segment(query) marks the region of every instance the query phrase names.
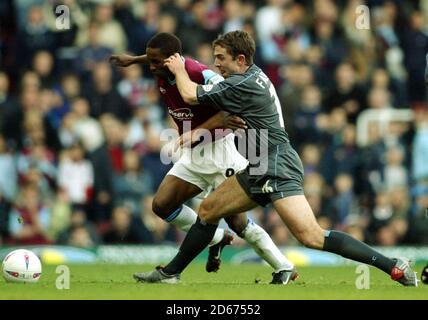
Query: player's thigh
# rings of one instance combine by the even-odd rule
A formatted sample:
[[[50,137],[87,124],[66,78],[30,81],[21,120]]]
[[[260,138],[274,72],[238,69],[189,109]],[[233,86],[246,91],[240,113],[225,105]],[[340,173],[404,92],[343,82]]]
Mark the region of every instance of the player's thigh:
[[[273,201],[273,205],[283,221],[296,238],[306,246],[317,249],[322,249],[324,241],[324,231],[317,222],[313,212],[305,196],[303,195],[295,195]]]
[[[228,177],[233,176],[236,172],[244,169],[247,164],[245,158],[244,161],[238,161],[235,163],[230,165],[225,169],[219,170],[217,174],[207,176],[206,179],[207,182],[212,188],[214,190],[218,189],[220,185],[226,181]],[[245,212],[241,212],[236,214],[230,215],[224,218],[229,227],[236,233],[239,235],[246,227],[248,222],[247,216]]]
[[[159,217],[166,218],[171,212],[175,210],[181,205],[192,198],[201,193],[202,189],[198,186],[180,178],[176,176],[172,175],[166,175],[159,187],[153,200],[153,210]]]
[[[199,214],[202,220],[215,223],[220,219],[223,218],[250,210],[257,206],[257,203],[250,199],[237,180],[235,175],[229,178],[228,178],[201,203]]]

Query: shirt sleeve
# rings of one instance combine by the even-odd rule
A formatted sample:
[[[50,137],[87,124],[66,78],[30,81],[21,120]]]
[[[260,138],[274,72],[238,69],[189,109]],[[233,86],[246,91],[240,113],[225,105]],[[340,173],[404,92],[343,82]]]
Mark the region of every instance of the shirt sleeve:
[[[204,84],[216,84],[224,80],[224,78],[220,75],[209,69],[205,69],[207,70],[203,70],[202,73],[204,80]]]
[[[197,85],[197,98],[200,104],[212,105],[218,108],[226,111],[232,113],[239,113],[242,111],[242,107],[241,103],[242,99],[242,94],[241,90],[242,82],[229,81],[230,77],[224,81],[215,84]]]

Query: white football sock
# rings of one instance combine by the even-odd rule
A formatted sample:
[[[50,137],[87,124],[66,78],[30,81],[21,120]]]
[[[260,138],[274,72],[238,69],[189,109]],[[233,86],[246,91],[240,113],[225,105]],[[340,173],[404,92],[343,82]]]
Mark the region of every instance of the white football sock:
[[[187,232],[196,221],[197,217],[197,213],[192,209],[185,205],[183,205],[175,211],[168,217],[164,220],[169,222],[177,227],[181,230]],[[218,227],[213,238],[209,244],[209,247],[218,243],[223,239],[224,233],[224,229]]]
[[[249,219],[248,224],[244,230],[240,235],[244,239],[251,245],[258,255],[264,259],[276,272],[283,270],[289,270],[293,268],[294,264],[285,257],[280,251],[274,243],[268,233],[262,228]]]

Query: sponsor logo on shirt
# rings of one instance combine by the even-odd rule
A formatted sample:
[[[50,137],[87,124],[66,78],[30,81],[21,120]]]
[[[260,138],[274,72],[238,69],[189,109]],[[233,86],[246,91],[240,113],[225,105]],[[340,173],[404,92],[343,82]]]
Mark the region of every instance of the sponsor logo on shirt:
[[[173,110],[169,109],[168,110],[170,115],[176,119],[181,120],[188,120],[192,119],[194,115],[191,110],[190,108],[181,108]]]

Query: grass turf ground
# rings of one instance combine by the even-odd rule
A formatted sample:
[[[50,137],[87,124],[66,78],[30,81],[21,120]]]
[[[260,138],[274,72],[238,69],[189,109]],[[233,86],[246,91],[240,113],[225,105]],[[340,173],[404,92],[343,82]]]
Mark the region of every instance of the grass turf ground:
[[[131,276],[133,272],[151,270],[153,266],[99,264],[95,265],[68,265],[70,269],[70,290],[58,290],[55,285],[58,275],[55,271],[56,266],[44,266],[42,277],[37,284],[6,283],[2,277],[0,283],[0,299],[148,299],[161,300],[190,299],[194,300],[217,299],[279,300],[292,299],[415,299],[428,299],[428,286],[420,283],[419,287],[405,287],[389,279],[387,275],[374,268],[370,268],[370,290],[357,290],[355,283],[358,276],[355,267],[299,267],[300,277],[297,281],[286,286],[276,286],[268,284],[271,279],[269,267],[256,264],[235,265],[223,264],[221,270],[216,274],[209,274],[205,272],[204,265],[194,263],[182,274],[182,283],[177,285],[136,283]],[[423,265],[415,266],[419,276]]]

